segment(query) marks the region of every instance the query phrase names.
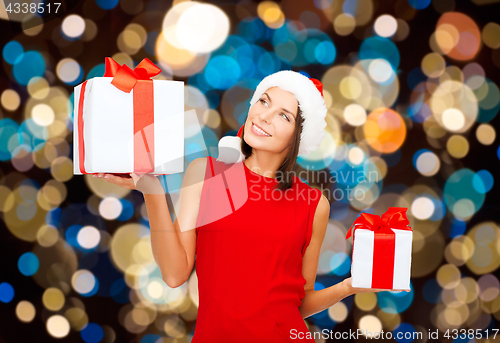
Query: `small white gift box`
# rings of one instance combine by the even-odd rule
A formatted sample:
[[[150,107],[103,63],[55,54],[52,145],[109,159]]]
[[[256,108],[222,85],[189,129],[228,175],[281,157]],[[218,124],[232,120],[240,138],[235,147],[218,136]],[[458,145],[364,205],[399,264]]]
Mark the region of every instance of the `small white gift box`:
[[[391,207],[381,218],[375,215],[363,213],[350,228],[346,238],[350,236],[352,227],[353,243],[351,273],[351,286],[357,288],[389,289],[400,290],[410,290],[411,257],[413,233],[411,227],[407,226],[406,208]]]
[[[125,66],[120,66],[111,59],[107,57],[105,77],[94,77],[75,87],[74,98],[74,124],[73,147],[74,174],[104,173],[149,173],[159,175],[184,172],[184,82],[167,80],[148,80],[149,76],[131,82],[126,73],[142,76],[140,72],[134,73],[145,61],[141,62],[134,71]],[[109,76],[111,67],[115,67],[114,76]],[[148,60],[150,68],[158,68]]]

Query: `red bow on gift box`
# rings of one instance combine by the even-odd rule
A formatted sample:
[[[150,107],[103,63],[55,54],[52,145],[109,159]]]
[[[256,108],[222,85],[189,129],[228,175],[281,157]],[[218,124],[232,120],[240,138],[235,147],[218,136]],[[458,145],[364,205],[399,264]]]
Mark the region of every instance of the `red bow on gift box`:
[[[157,75],[162,71],[154,63],[147,58],[145,58],[132,70],[131,68],[124,64],[120,66],[116,61],[109,57],[106,57],[105,62],[105,72],[103,77],[113,77],[111,84],[123,91],[129,93],[135,86],[138,80],[148,80],[152,77]]]
[[[413,231],[409,225],[409,221],[406,215],[407,208],[399,207],[391,207],[380,217],[377,215],[367,213],[363,213],[354,222],[347,232],[346,239],[350,237],[352,232],[354,239],[354,231],[357,229],[364,229],[374,231],[375,236],[374,240],[372,283],[372,288],[388,289],[392,289],[392,284],[394,273],[395,247],[395,234],[392,229],[406,230]]]
[[[390,207],[381,217],[380,216],[368,213],[361,213],[360,217],[357,218],[347,232],[346,239],[348,239],[354,231],[355,229],[360,228],[376,231],[380,233],[394,233],[390,228],[406,230],[411,230],[406,214],[407,208],[399,207]]]

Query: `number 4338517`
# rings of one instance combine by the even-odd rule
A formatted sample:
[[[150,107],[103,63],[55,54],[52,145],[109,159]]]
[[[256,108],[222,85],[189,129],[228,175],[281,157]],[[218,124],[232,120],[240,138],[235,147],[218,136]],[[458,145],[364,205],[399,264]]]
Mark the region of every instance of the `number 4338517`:
[[[44,4],[42,3],[9,3],[6,9],[6,13],[44,13],[45,10],[47,13],[51,13],[51,3]],[[53,13],[57,13],[61,4],[62,3],[54,3],[52,9]]]
[[[445,331],[444,337],[450,339],[467,339],[465,338],[472,339],[479,339],[484,338],[488,339],[491,335],[493,339],[495,339],[498,333],[499,329],[490,329],[494,332],[490,335],[489,334],[489,330],[485,330],[486,331],[482,332],[483,330],[479,329],[476,330],[472,329],[467,329],[469,330],[463,329],[449,329]]]

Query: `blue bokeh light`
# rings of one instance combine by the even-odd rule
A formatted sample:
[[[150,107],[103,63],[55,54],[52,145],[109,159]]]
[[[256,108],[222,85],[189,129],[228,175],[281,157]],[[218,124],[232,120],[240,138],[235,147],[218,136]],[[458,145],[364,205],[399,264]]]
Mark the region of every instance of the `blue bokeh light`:
[[[387,38],[377,36],[373,36],[364,40],[360,47],[359,54],[359,59],[384,59],[392,66],[393,70],[397,70],[399,66],[400,60],[400,54],[398,49],[394,42]]]
[[[126,284],[123,278],[115,280],[110,287],[109,292],[113,300],[118,303],[123,304],[127,303],[130,301],[129,296],[129,288]]]
[[[35,274],[38,270],[39,268],[39,260],[37,256],[33,253],[31,252],[27,252],[20,256],[18,260],[18,268],[21,273],[26,276],[31,276]]]
[[[18,83],[25,86],[29,83],[30,79],[36,76],[41,77],[45,74],[46,65],[44,59],[41,54],[37,51],[28,51],[23,54],[21,58],[16,59],[16,62],[13,67],[13,74],[15,78]]]
[[[146,334],[145,337],[144,335],[140,341],[140,343],[159,343],[163,342],[162,336],[161,336],[157,334]]]
[[[133,205],[129,200],[125,199],[119,199],[119,200],[122,205],[122,210],[120,214],[116,219],[120,221],[126,221],[131,218],[134,214],[134,209]]]
[[[393,336],[395,340],[399,343],[408,343],[413,342],[416,336],[415,333],[416,331],[414,327],[410,324],[408,323],[400,323],[393,331]]]
[[[96,4],[101,8],[105,10],[114,9],[112,8],[116,7],[119,1],[117,0],[96,0]]]
[[[103,77],[103,76],[105,72],[105,65],[104,63],[94,66],[88,73],[86,79],[89,79],[95,77]]]
[[[240,77],[240,68],[237,62],[232,58],[224,56],[216,56],[209,61],[205,69],[205,73],[204,74],[207,81],[213,88],[223,90],[227,89],[231,87],[237,83]]]
[[[333,255],[333,256],[330,261],[330,267],[335,275],[342,276],[346,275],[350,270],[351,266],[351,258],[344,252],[340,252]]]
[[[423,287],[422,292],[424,299],[428,302],[432,304],[437,304],[441,302],[442,300],[441,295],[442,291],[442,287],[440,286],[435,278],[434,278],[427,281],[426,282]]]
[[[83,340],[87,343],[100,343],[104,336],[104,332],[102,328],[99,324],[95,323],[88,323],[80,332],[80,334]]]
[[[452,173],[446,181],[443,191],[443,199],[448,209],[457,217],[463,218],[471,215],[479,210],[483,205],[485,198],[485,194],[480,192],[475,188],[474,183],[475,172],[467,168],[456,170],[453,174]],[[467,211],[463,211],[453,210],[458,202],[474,205],[466,207]],[[483,181],[475,181],[479,183]]]
[[[478,171],[473,177],[472,181],[474,189],[478,192],[482,194],[484,194],[488,192],[492,189],[494,183],[494,179],[491,173],[487,170],[482,170]]]
[[[410,292],[403,291],[399,292],[384,291],[377,293],[377,298],[379,306],[384,312],[394,314],[403,312],[408,309],[412,302],[414,297],[414,292],[413,287],[410,280]]]
[[[464,221],[459,218],[453,217],[451,225],[450,235],[449,233],[450,238],[453,238],[464,234],[466,230],[466,222]]]
[[[9,303],[14,297],[14,289],[11,284],[10,284],[6,282],[2,282],[0,285],[0,301],[5,303]]]
[[[24,52],[24,49],[20,43],[14,40],[9,42],[4,46],[4,47],[2,51],[3,57],[6,62],[12,65],[20,61]]]
[[[17,133],[19,129],[19,125],[13,120],[9,118],[4,119],[0,120],[0,161],[7,161],[11,159],[13,150],[19,145],[19,141]]]
[[[414,8],[418,10],[424,9],[430,5],[431,1],[432,0],[408,0],[409,5]]]

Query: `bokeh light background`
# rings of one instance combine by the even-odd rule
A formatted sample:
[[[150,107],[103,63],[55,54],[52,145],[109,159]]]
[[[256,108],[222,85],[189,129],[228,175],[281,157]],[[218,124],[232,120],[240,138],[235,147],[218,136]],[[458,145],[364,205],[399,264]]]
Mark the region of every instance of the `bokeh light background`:
[[[201,137],[212,150],[223,135],[234,135],[247,116],[249,99],[262,77],[283,69],[292,69],[323,81],[328,113],[326,138],[316,151],[298,160],[298,171],[308,170],[306,181],[313,187],[326,187],[313,175],[328,172],[337,182],[325,182],[331,204],[330,220],[320,256],[315,290],[331,286],[349,276],[352,240],[345,240],[346,231],[361,211],[382,214],[391,206],[407,207],[414,234],[411,293],[386,292],[357,294],[305,320],[311,332],[330,329],[337,333],[360,328],[368,331],[423,332],[423,339],[402,339],[397,342],[433,342],[426,332],[440,330],[438,342],[490,342],[500,319],[500,246],[498,176],[500,149],[496,133],[500,103],[500,49],[499,0],[402,0],[227,1],[89,0],[79,2],[69,15],[29,28],[22,22],[13,23],[22,29],[14,33],[0,10],[1,41],[0,116],[0,211],[1,217],[0,342],[64,341],[69,342],[190,342],[194,330],[198,303],[196,271],[185,284],[172,290],[163,281],[151,253],[148,221],[142,195],[85,175],[72,175],[73,87],[86,79],[103,75],[106,55],[133,68],[146,56],[164,71],[155,79],[185,81],[185,110],[195,109],[202,130],[186,137],[186,153],[193,159],[207,154],[196,142]],[[483,333],[483,339],[462,338],[449,341],[443,337],[447,329],[473,329]],[[178,191],[168,194],[169,207],[178,200]],[[170,183],[180,182],[180,175],[169,175]]]

